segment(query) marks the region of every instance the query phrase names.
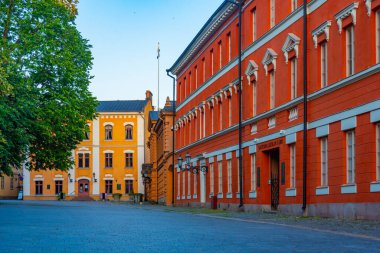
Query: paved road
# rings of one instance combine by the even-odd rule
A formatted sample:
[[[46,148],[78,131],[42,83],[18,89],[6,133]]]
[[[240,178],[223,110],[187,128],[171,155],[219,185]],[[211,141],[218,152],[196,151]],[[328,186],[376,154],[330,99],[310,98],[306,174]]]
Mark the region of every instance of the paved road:
[[[264,223],[248,222],[226,218],[221,219],[203,215],[169,211],[163,208],[105,202],[39,202],[17,201],[0,201],[0,252],[320,252],[380,252],[380,238],[363,238],[290,227]]]

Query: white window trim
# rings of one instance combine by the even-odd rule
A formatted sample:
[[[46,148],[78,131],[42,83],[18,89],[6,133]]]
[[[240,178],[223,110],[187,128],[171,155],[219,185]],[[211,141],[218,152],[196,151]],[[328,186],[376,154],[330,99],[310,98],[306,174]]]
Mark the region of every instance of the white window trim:
[[[218,193],[223,194],[223,167],[222,161],[219,161],[218,164]]]
[[[346,67],[346,75],[347,77],[352,75],[355,74],[355,30],[353,25],[351,25],[345,29],[346,43]],[[349,52],[350,50],[352,54],[351,56],[351,60],[350,62],[348,56],[349,56]],[[349,45],[348,43],[351,39],[351,46],[349,49]],[[350,66],[349,62],[350,63],[351,61],[351,69]]]
[[[297,96],[297,77],[298,73],[297,68],[297,58],[292,58],[294,59],[291,59],[291,93],[291,99],[295,99]]]
[[[256,175],[256,153],[253,153],[249,156],[251,156],[251,191],[249,192],[255,192],[256,190],[256,180],[257,182]]]
[[[355,130],[350,130],[346,132],[346,180],[347,184],[354,184],[356,183],[355,176],[356,178],[355,163],[356,158],[355,155]],[[349,157],[350,156],[349,151],[349,140],[351,135],[352,137],[352,155],[351,153],[352,159],[352,182],[350,182],[349,173],[350,168]]]
[[[210,168],[210,194],[214,194],[215,190],[214,192],[214,163],[211,163],[209,164]]]
[[[376,23],[375,27],[376,39],[376,63],[380,63],[380,10],[379,8],[376,12]]]
[[[376,180],[379,181],[380,181],[380,123],[379,121],[376,125]]]
[[[290,183],[290,188],[295,188],[296,186],[296,147],[294,143],[289,146],[290,148]]]
[[[275,86],[276,88],[275,81],[275,72],[274,70],[270,72],[269,77],[270,78],[269,83],[270,88],[269,86],[270,91],[269,96],[269,101],[270,103],[269,108],[272,109],[275,107]]]
[[[320,61],[321,67],[321,88],[326,87],[328,84],[328,53],[327,40],[326,42],[322,42],[320,45],[321,48],[320,53],[320,57],[321,63]],[[323,73],[323,69],[325,68],[325,71]],[[324,65],[323,62],[325,62],[325,64]],[[324,61],[323,60],[324,57]],[[325,65],[325,67],[323,66]],[[325,78],[324,76],[325,74]]]
[[[228,193],[232,193],[232,161],[230,158],[227,162],[227,166],[228,178],[227,176],[228,181],[227,185],[228,185],[227,191]]]
[[[270,0],[270,28],[274,27],[275,25],[275,0]]]
[[[320,139],[320,145],[321,163],[321,167],[320,165],[321,173],[321,184],[319,184],[323,187],[327,187],[328,185],[328,138],[329,137],[325,136],[321,138]],[[324,179],[323,174],[325,170],[325,172],[326,177],[324,181]],[[325,163],[325,167],[323,162],[323,160],[324,162],[324,158],[326,159]],[[324,156],[323,153],[324,155],[323,151],[325,151],[325,157]]]

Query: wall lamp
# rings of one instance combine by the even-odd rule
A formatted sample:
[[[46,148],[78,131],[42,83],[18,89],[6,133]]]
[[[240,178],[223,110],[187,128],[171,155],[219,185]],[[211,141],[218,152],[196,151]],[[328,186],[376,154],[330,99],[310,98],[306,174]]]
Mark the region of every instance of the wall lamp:
[[[94,171],[92,175],[93,175],[93,178],[94,182],[97,182],[97,179],[95,177],[96,175]]]
[[[68,177],[71,184],[73,181],[73,179],[71,177],[71,173],[68,173]]]
[[[191,171],[194,175],[195,174],[199,173],[199,171],[206,173],[208,172],[208,166],[204,165],[198,166],[192,166],[191,163],[191,158],[190,154],[187,153],[185,157],[186,161],[186,163],[184,166],[183,164],[183,159],[180,155],[178,158],[178,165],[181,170],[183,165],[185,170]]]

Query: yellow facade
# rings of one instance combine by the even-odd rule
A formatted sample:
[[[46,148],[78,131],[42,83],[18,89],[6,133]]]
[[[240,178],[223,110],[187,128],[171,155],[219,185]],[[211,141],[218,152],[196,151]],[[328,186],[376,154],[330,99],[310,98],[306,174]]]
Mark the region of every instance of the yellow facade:
[[[13,168],[13,176],[1,175],[0,176],[0,199],[16,199],[20,188],[19,174],[17,170]]]
[[[64,173],[59,171],[35,171],[29,172],[24,170],[25,178],[29,183],[24,186],[30,190],[24,190],[24,199],[57,199],[55,184],[57,180],[62,179],[63,183],[62,190],[68,199],[88,198],[97,199],[104,197],[113,199],[114,194],[118,193],[122,195],[121,199],[129,199],[129,193],[140,193],[144,194],[144,188],[142,184],[141,169],[143,163],[149,162],[147,154],[149,153],[145,144],[149,134],[146,129],[149,110],[152,110],[152,95],[150,91],[147,91],[145,100],[123,101],[106,101],[100,102],[98,109],[98,118],[88,123],[89,131],[88,139],[81,142],[73,152],[75,164],[73,168]],[[43,189],[42,194],[36,191],[36,181],[43,181]]]

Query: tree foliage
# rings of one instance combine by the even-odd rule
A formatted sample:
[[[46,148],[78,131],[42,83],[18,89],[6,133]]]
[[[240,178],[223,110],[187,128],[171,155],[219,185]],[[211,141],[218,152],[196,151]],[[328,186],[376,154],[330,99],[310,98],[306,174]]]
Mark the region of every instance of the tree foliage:
[[[97,102],[88,89],[91,77],[92,57],[88,40],[83,38],[77,29],[75,24],[76,0],[0,0],[0,33],[1,37],[0,52],[0,171],[9,175],[11,166],[19,166],[27,158],[30,169],[42,170],[51,169],[68,170],[72,165],[72,151],[82,139],[86,123],[96,117],[96,108]]]

